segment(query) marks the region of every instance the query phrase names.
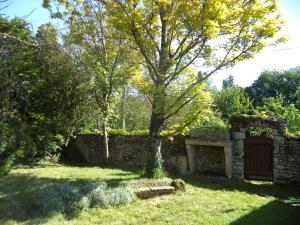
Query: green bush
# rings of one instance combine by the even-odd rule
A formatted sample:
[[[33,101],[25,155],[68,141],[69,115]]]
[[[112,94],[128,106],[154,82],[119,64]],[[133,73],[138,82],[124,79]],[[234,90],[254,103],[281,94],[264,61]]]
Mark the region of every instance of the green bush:
[[[98,187],[92,190],[88,195],[88,197],[90,201],[90,207],[93,208],[107,208],[112,206],[121,205],[127,204],[131,202],[133,194],[133,192],[130,188],[126,186],[122,186],[110,188],[106,186],[98,186]]]
[[[171,182],[171,186],[173,186],[177,192],[179,190],[181,191],[185,191],[185,182],[183,180],[179,179],[175,179]]]
[[[39,192],[35,201],[35,205],[37,206],[37,209],[41,210],[42,213],[51,213],[58,212],[71,213],[75,211],[76,209],[76,203],[81,199],[81,195],[77,187],[67,182],[60,182],[62,183],[53,184],[46,187]]]
[[[41,189],[34,202],[34,207],[40,212],[45,214],[49,214],[57,212],[62,212],[66,214],[73,214],[89,208],[106,208],[118,205],[128,204],[132,201],[134,194],[131,188],[125,185],[111,187],[105,182],[92,182],[81,184],[72,184],[68,182],[60,182],[58,183],[52,184],[42,189]]]

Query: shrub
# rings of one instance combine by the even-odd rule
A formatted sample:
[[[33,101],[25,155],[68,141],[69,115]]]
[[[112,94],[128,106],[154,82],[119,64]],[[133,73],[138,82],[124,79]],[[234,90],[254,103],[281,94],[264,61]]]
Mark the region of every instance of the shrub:
[[[62,183],[53,184],[46,187],[40,191],[37,197],[35,202],[35,206],[43,213],[50,213],[58,212],[71,213],[76,211],[77,204],[76,203],[80,201],[81,197],[81,195],[77,187],[70,184],[71,183],[65,182],[60,182]]]
[[[132,189],[125,185],[113,187],[108,186],[106,182],[97,182],[93,181],[95,182],[90,182],[76,185],[68,182],[61,182],[54,184],[48,186],[41,190],[34,201],[34,205],[36,209],[45,214],[49,214],[57,212],[62,212],[66,214],[72,214],[77,213],[85,209],[92,208],[106,208],[118,205],[127,204],[131,202],[133,198],[133,193]]]
[[[171,186],[173,186],[177,192],[179,190],[181,191],[185,191],[185,182],[183,180],[179,179],[175,179],[171,182]]]
[[[92,208],[100,207],[101,208],[107,208],[113,206],[125,204],[127,204],[131,202],[133,196],[133,192],[131,188],[122,185],[122,186],[110,188],[109,187],[99,186],[91,191],[88,195],[91,205]]]

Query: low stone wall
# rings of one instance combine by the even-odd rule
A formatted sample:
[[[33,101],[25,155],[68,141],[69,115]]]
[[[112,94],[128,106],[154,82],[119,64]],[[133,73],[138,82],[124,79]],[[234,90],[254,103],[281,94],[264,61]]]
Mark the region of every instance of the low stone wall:
[[[274,132],[273,139],[274,150],[273,153],[273,179],[275,183],[285,183],[300,184],[300,138],[289,138],[279,135]],[[118,166],[145,166],[147,161],[148,136],[111,135],[109,139],[110,156],[111,164]],[[104,160],[103,141],[101,135],[88,134],[90,135],[79,135],[71,141],[63,153],[64,158],[74,160],[92,165],[104,165]],[[232,161],[229,166],[232,168],[232,176],[240,179],[244,179],[244,147],[245,133],[243,129],[237,132],[233,132],[230,136],[226,135],[220,136],[221,134],[215,136],[206,134],[206,138],[197,136],[198,138],[209,139],[209,143],[215,143],[221,139],[233,142],[232,155]],[[185,141],[185,137],[179,136],[172,141],[166,138],[163,139],[162,150],[162,154],[165,162],[172,161],[175,166],[177,159],[170,156],[179,155],[187,155]],[[224,152],[215,150],[204,143],[205,148],[210,148],[208,152],[205,152],[206,157],[201,157],[199,164],[201,168],[193,168],[203,171],[210,169],[204,167],[212,167],[214,172],[220,172],[222,167],[227,163],[223,160]],[[210,139],[218,137],[216,141]],[[190,136],[197,135],[195,133]],[[214,164],[211,163],[214,159]],[[186,140],[191,140],[191,138]]]
[[[277,183],[283,183],[300,184],[300,138],[283,138],[280,140],[273,140],[279,142],[279,148],[275,148],[274,151],[274,170],[273,168],[274,176],[274,182]]]
[[[109,139],[110,161],[112,165],[121,166],[145,166],[147,161],[148,136],[115,135],[110,135]],[[68,144],[67,148],[63,151],[64,158],[92,165],[104,165],[104,158],[103,139],[101,135],[89,134],[85,135],[79,135]],[[162,155],[166,163],[170,155],[186,155],[185,143],[184,142],[184,137],[178,136],[172,141],[166,138],[163,139],[162,146]]]

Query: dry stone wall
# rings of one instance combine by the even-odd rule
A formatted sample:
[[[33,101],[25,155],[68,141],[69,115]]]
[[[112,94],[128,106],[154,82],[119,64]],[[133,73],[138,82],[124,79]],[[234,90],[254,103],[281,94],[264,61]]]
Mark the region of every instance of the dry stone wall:
[[[273,170],[274,176],[274,182],[277,183],[283,183],[300,184],[300,138],[296,137],[292,138],[286,138],[277,140],[273,140],[279,142],[279,147],[275,148],[273,153],[274,157],[274,166]]]
[[[110,157],[110,161],[112,165],[121,166],[142,166],[146,165],[147,160],[148,136],[114,135],[110,135],[109,140]],[[101,135],[89,134],[84,135],[79,135],[71,141],[63,153],[65,158],[80,162],[85,163],[92,165],[104,165],[104,158],[103,139]],[[165,163],[170,155],[185,155],[186,153],[184,139],[182,136],[178,136],[172,141],[166,138],[163,139],[162,146],[162,153]]]
[[[292,137],[285,137],[274,131],[273,142],[274,146],[273,157],[273,179],[275,183],[283,183],[300,184],[300,138]],[[109,141],[111,164],[118,166],[142,166],[146,165],[147,160],[148,136],[111,135]],[[104,165],[104,153],[102,145],[102,136],[100,135],[88,134],[90,135],[79,135],[68,144],[67,148],[62,152],[65,158],[92,165]],[[243,179],[244,177],[244,147],[245,131],[243,128],[238,131],[232,132],[231,137],[233,142],[232,157],[232,176],[236,178]],[[165,162],[172,158],[169,156],[180,155],[187,155],[185,143],[185,137],[180,136],[171,141],[166,138],[163,139],[162,150],[162,154]],[[223,166],[224,163],[217,154],[216,157],[202,157],[202,161],[206,158],[219,160]],[[208,162],[202,162],[203,166]],[[205,167],[200,169],[205,171]]]

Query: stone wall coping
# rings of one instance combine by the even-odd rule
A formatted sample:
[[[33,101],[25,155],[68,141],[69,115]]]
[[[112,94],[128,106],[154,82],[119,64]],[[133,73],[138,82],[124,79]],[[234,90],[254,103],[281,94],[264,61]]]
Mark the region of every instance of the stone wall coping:
[[[228,131],[214,130],[216,131],[211,130],[207,130],[200,128],[194,128],[190,130],[190,137],[193,138],[205,139],[209,139],[209,138],[213,140],[218,139],[220,139],[225,140],[230,139],[230,132]]]
[[[300,141],[300,137],[298,136],[293,136],[295,135],[291,136],[287,136],[286,138],[289,140],[295,140]]]
[[[185,141],[186,144],[189,145],[196,145],[211,146],[228,147],[234,146],[233,145],[232,141],[210,141],[208,140],[206,141],[193,138],[186,138]]]

